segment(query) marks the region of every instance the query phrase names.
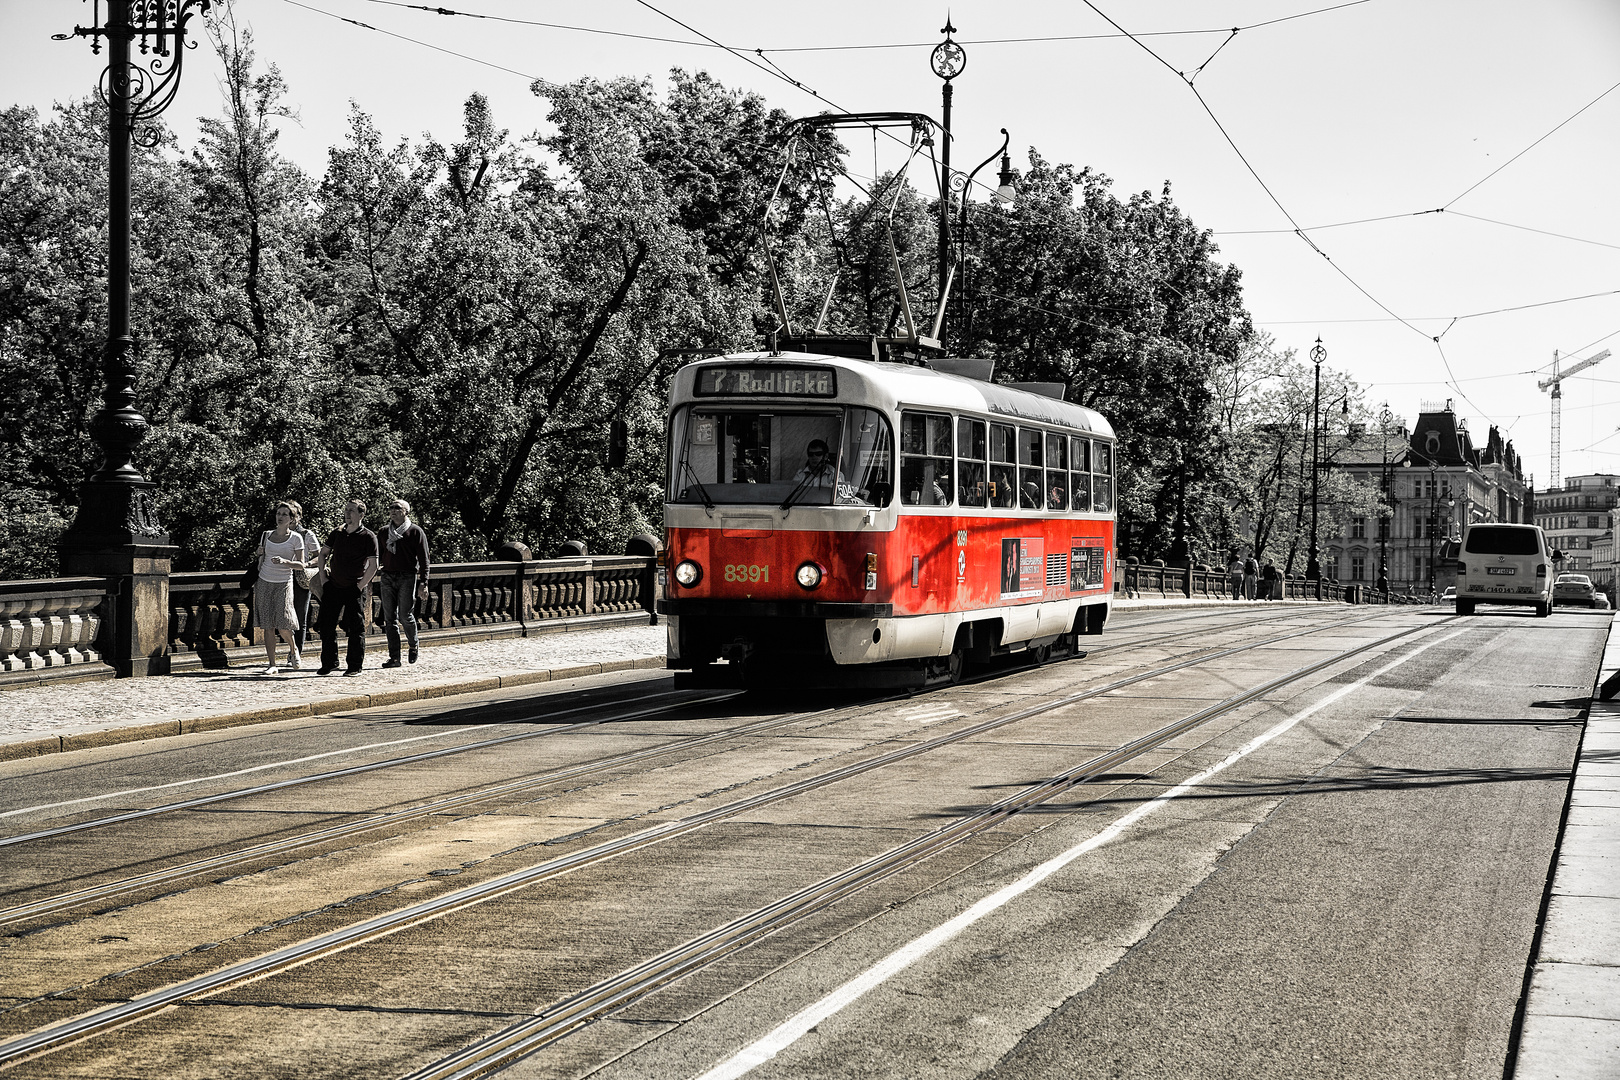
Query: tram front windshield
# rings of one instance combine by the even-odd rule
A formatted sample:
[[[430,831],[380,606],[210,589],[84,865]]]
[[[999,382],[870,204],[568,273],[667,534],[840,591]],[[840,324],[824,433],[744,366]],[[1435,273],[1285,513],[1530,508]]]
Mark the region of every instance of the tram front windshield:
[[[777,409],[770,411],[705,406],[684,408],[673,420],[670,500],[677,503],[886,506],[893,492],[891,427],[880,412],[856,407],[795,411]]]

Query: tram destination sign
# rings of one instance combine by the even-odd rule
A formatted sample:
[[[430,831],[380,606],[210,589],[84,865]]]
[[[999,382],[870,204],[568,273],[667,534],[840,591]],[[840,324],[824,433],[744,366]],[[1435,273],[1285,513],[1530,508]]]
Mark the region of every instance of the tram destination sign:
[[[737,366],[711,366],[699,368],[694,392],[700,396],[734,395],[787,396],[796,397],[829,398],[836,396],[836,379],[834,371],[816,368],[741,365]]]

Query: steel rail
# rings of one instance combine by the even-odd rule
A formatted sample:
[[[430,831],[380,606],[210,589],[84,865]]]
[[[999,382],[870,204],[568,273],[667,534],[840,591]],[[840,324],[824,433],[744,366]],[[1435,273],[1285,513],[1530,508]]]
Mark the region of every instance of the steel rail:
[[[503,1068],[586,1025],[819,910],[1001,824],[1010,817],[1109,772],[1183,734],[1281,688],[1370,650],[1436,626],[1417,626],[1294,670],[1234,695],[998,801],[981,810],[882,853],[722,925],[582,991],[526,1019],[408,1075],[402,1080],[470,1080]]]
[[[0,1066],[47,1052],[168,1009],[185,1000],[205,997],[480,904],[565,874],[692,833],[712,823],[951,745],[1025,719],[1155,678],[1269,645],[1367,620],[1367,616],[1283,634],[1158,667],[1026,708],[760,793],[688,817],[664,823],[336,930],[75,1018],[0,1045]],[[1417,627],[1337,655],[1312,667],[1326,666],[1424,628]],[[1247,695],[1254,697],[1284,680],[1273,680]]]
[[[739,696],[743,691],[728,691],[659,706],[628,717],[608,717],[534,731],[524,732],[367,763],[214,794],[23,834],[0,838],[0,848],[37,841],[250,796],[275,792],[307,784],[348,777],[382,769],[408,765],[515,742],[578,731],[601,725],[668,711],[690,704],[702,704]],[[599,702],[553,713],[539,714],[499,723],[514,724],[542,718],[552,719],[588,711],[612,707],[612,702]],[[662,696],[672,696],[684,691],[674,691]]]
[[[735,738],[747,737],[804,720],[815,712],[777,717],[659,746],[603,758],[373,816],[235,850],[0,909],[0,928],[96,901],[269,857],[458,809],[565,780],[569,780]],[[555,734],[603,724],[634,720],[675,707],[662,706],[634,713],[553,729],[545,734]],[[1144,642],[1123,642],[1092,648],[1096,653],[1137,646]],[[1206,631],[1200,629],[1154,637],[1152,644]],[[678,704],[703,703],[735,695],[695,698]],[[421,758],[413,757],[393,761],[404,764]],[[106,822],[128,820],[127,815],[121,815]]]
[[[789,714],[639,750],[592,760],[381,814],[247,847],[7,908],[0,908],[0,927],[140,889],[235,866],[242,863],[368,832],[373,830],[477,804],[489,800],[732,739],[751,736],[815,716],[816,712]],[[622,723],[669,709],[667,705],[592,723]]]

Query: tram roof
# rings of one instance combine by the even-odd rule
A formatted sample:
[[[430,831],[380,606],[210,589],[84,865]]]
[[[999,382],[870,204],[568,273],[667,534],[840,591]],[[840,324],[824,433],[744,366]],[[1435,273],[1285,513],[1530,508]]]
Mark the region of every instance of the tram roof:
[[[853,375],[865,389],[863,394],[850,395],[842,385],[837,398],[846,402],[858,396],[893,410],[905,407],[950,409],[1042,423],[1111,438],[1115,433],[1109,421],[1100,413],[1080,405],[1009,386],[942,372],[918,365],[847,358],[814,353],[760,351],[709,357],[684,366],[677,375],[677,397],[692,400],[697,368],[708,365],[735,363],[827,366]]]

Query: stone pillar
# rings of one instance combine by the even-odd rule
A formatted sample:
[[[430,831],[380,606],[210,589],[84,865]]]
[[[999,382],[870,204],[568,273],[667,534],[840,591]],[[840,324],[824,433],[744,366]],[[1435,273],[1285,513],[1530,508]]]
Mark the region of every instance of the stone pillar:
[[[168,544],[169,536],[157,523],[150,482],[106,481],[93,478],[81,487],[81,503],[73,524],[63,538],[60,550],[64,575],[112,578],[114,587],[99,643],[102,658],[121,678],[169,672],[169,572],[176,548]]]

